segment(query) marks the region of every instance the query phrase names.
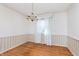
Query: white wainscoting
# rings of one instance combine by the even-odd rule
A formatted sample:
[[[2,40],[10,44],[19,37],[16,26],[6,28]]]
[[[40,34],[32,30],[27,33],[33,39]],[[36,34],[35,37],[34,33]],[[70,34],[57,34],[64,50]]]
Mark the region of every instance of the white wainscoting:
[[[52,35],[52,45],[55,45],[67,47],[71,52],[73,55],[78,56],[79,56],[79,40],[77,39],[73,39],[75,38],[64,35]]]
[[[79,40],[77,39],[73,39],[75,38],[68,37],[68,40],[67,45],[68,49],[72,52],[73,55],[78,56],[79,56]]]
[[[65,35],[52,35],[52,39],[51,42],[52,40],[52,45],[64,46],[65,48],[67,45],[67,36]]]
[[[28,39],[27,35],[18,35],[14,36],[2,37],[0,39],[0,53],[2,53],[9,50],[22,44],[27,42],[28,40],[26,39]]]

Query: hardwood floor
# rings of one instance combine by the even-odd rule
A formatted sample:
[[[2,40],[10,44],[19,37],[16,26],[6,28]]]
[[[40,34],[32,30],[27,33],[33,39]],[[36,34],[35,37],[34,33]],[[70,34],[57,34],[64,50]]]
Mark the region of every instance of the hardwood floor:
[[[72,56],[71,52],[65,47],[57,46],[53,46],[55,45],[50,46],[42,44],[38,44],[30,42],[26,43],[22,45],[8,51],[0,55],[3,56]]]

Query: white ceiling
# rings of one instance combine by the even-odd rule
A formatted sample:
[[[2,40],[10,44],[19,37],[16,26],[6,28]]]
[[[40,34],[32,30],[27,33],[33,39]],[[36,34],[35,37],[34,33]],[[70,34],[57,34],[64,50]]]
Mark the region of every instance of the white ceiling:
[[[40,14],[51,13],[55,12],[66,11],[69,7],[71,4],[69,3],[34,3],[34,10],[36,14]],[[20,13],[24,15],[28,15],[32,10],[32,4],[30,3],[6,3],[2,4]]]

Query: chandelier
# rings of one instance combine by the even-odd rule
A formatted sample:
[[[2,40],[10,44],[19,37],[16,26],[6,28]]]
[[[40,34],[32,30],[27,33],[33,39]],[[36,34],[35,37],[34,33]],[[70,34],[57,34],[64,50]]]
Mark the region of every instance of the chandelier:
[[[37,16],[34,12],[34,4],[32,2],[32,10],[31,14],[27,16],[27,20],[29,20],[33,21],[38,20]]]

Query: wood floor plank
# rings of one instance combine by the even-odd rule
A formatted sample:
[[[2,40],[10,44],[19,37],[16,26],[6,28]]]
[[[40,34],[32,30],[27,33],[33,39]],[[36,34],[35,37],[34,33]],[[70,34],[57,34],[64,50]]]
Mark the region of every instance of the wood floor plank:
[[[72,53],[67,49],[69,48],[58,46],[53,46],[55,45],[50,46],[43,44],[39,44],[31,42],[27,42],[29,43],[26,43],[17,47],[10,50],[4,53],[0,54],[0,56],[73,56]]]

